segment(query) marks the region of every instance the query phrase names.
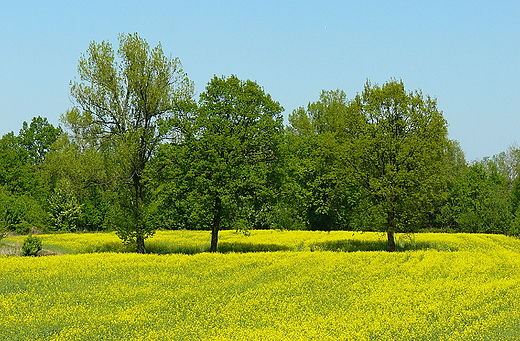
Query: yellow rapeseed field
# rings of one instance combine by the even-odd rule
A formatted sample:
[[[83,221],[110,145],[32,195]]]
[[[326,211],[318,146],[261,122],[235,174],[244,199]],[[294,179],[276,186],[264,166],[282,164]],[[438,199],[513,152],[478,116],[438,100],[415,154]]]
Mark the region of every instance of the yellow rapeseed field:
[[[400,237],[397,242],[408,251],[392,253],[381,251],[359,252],[332,252],[325,249],[369,248],[385,239],[380,233],[342,233],[254,231],[249,237],[225,230],[220,239],[230,250],[258,246],[286,251],[275,252],[172,254],[168,255],[121,253],[79,253],[106,250],[108,245],[119,248],[117,237],[111,234],[43,235],[44,247],[54,246],[77,254],[42,257],[0,257],[0,340],[518,340],[520,335],[520,243],[518,239],[497,235],[439,234],[421,234]],[[207,232],[159,232],[148,244],[149,248],[165,249],[168,243],[202,250],[210,240]]]

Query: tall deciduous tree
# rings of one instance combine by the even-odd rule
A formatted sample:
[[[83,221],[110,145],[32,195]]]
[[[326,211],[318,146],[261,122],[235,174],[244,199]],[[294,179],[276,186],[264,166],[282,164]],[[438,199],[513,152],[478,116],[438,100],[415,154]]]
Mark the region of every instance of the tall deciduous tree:
[[[197,225],[209,227],[212,231],[210,252],[217,252],[218,234],[222,226],[243,227],[257,218],[260,211],[267,209],[265,200],[273,195],[274,172],[279,153],[278,146],[283,130],[281,113],[283,109],[279,103],[272,100],[257,83],[249,80],[243,81],[234,76],[220,78],[215,76],[200,95],[199,104],[189,136],[177,146],[169,145],[172,172],[182,170],[170,176],[179,185],[175,186],[181,199],[190,201],[182,209],[187,220],[198,220]]]
[[[447,124],[437,107],[436,100],[417,91],[406,91],[402,81],[392,80],[380,86],[366,82],[364,91],[351,102],[351,109],[360,116],[358,132],[352,140],[351,156],[347,159],[359,184],[363,187],[367,196],[376,207],[383,221],[383,229],[387,234],[389,251],[395,251],[394,233],[399,232],[412,232],[431,210],[436,197],[442,193],[445,185],[445,179],[443,175],[444,155],[447,145]]]
[[[128,242],[133,241],[137,243],[137,252],[145,253],[145,239],[154,233],[154,227],[147,224],[145,219],[146,191],[144,171],[160,143],[170,136],[176,120],[188,106],[193,95],[193,85],[183,70],[179,59],[165,56],[160,44],[153,48],[142,38],[135,34],[120,34],[119,39],[119,48],[116,53],[110,43],[104,41],[100,43],[92,42],[84,55],[80,58],[78,70],[80,80],[71,82],[71,94],[77,106],[63,117],[73,132],[89,134],[84,139],[88,137],[113,159],[114,178],[120,180],[123,185],[119,190],[120,208],[116,226],[119,237]]]

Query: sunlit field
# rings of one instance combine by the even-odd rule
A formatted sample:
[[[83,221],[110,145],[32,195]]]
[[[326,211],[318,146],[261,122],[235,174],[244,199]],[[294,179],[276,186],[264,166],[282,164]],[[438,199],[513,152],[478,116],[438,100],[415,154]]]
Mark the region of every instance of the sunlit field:
[[[213,254],[203,252],[209,243],[209,232],[176,231],[157,233],[146,245],[155,254],[141,255],[130,253],[87,253],[97,251],[125,250],[114,234],[81,234],[43,235],[44,249],[76,254],[41,257],[0,256],[0,340],[515,340],[520,338],[520,243],[518,239],[497,235],[441,234],[398,235],[399,252],[369,251],[384,248],[384,235],[378,233],[265,231],[252,231],[250,236],[223,230],[220,240],[225,253]],[[24,239],[18,237],[1,240],[3,245],[12,245]]]
[[[337,231],[327,232],[298,231],[254,230],[247,235],[231,230],[224,230],[219,233],[219,251],[224,253],[231,252],[294,251],[381,251],[386,249],[386,235],[382,233]],[[507,249],[520,250],[520,240],[501,235],[425,233],[417,234],[396,234],[397,250],[419,250],[434,249],[438,251],[465,251]],[[68,233],[43,235],[38,236],[43,242],[43,248],[51,253],[66,254],[105,252],[131,252],[136,249],[133,245],[123,245],[115,233]],[[159,231],[145,242],[149,253],[165,254],[176,253],[193,254],[209,251],[210,239],[210,231]],[[5,238],[0,243],[4,248],[22,245],[25,236]]]

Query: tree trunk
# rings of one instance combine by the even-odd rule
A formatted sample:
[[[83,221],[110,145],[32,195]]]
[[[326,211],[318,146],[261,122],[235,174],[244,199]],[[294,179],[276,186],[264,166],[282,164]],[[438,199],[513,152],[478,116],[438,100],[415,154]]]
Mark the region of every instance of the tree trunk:
[[[395,243],[394,232],[396,230],[395,213],[395,212],[392,205],[392,208],[387,212],[387,222],[386,227],[387,233],[388,247],[387,251],[392,252],[396,251],[396,247]],[[392,200],[392,204],[394,203],[395,203],[395,200]]]
[[[388,245],[388,250],[389,252],[393,252],[396,250],[396,246],[394,236],[394,232],[389,230],[387,231]]]
[[[214,211],[212,226],[212,234],[211,241],[210,252],[217,252],[218,240],[218,234],[220,226],[221,218],[222,204],[221,200],[218,196],[215,200]]]
[[[143,236],[141,235],[136,236],[137,248],[136,252],[141,254],[145,254],[146,252],[145,244],[145,240]]]

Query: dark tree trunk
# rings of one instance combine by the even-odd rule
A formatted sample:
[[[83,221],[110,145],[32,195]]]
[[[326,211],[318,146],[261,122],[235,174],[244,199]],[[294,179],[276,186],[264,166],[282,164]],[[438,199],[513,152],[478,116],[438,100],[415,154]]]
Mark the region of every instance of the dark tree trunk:
[[[215,199],[214,212],[212,224],[212,232],[211,241],[210,252],[217,252],[218,240],[218,234],[220,226],[221,219],[222,205],[221,199],[218,197]]]
[[[388,232],[387,230],[388,246],[388,251],[390,252],[394,252],[396,249],[395,239],[394,236],[394,232],[389,230]]]
[[[396,215],[394,210],[393,207],[387,212],[387,221],[386,228],[387,232],[388,248],[388,252],[392,252],[396,251],[396,247],[395,243],[394,232],[396,229],[396,224],[395,217]],[[396,202],[392,199],[392,203]]]
[[[136,252],[141,254],[145,254],[146,252],[145,244],[145,240],[143,236],[142,235],[138,235],[136,238],[137,248]]]

